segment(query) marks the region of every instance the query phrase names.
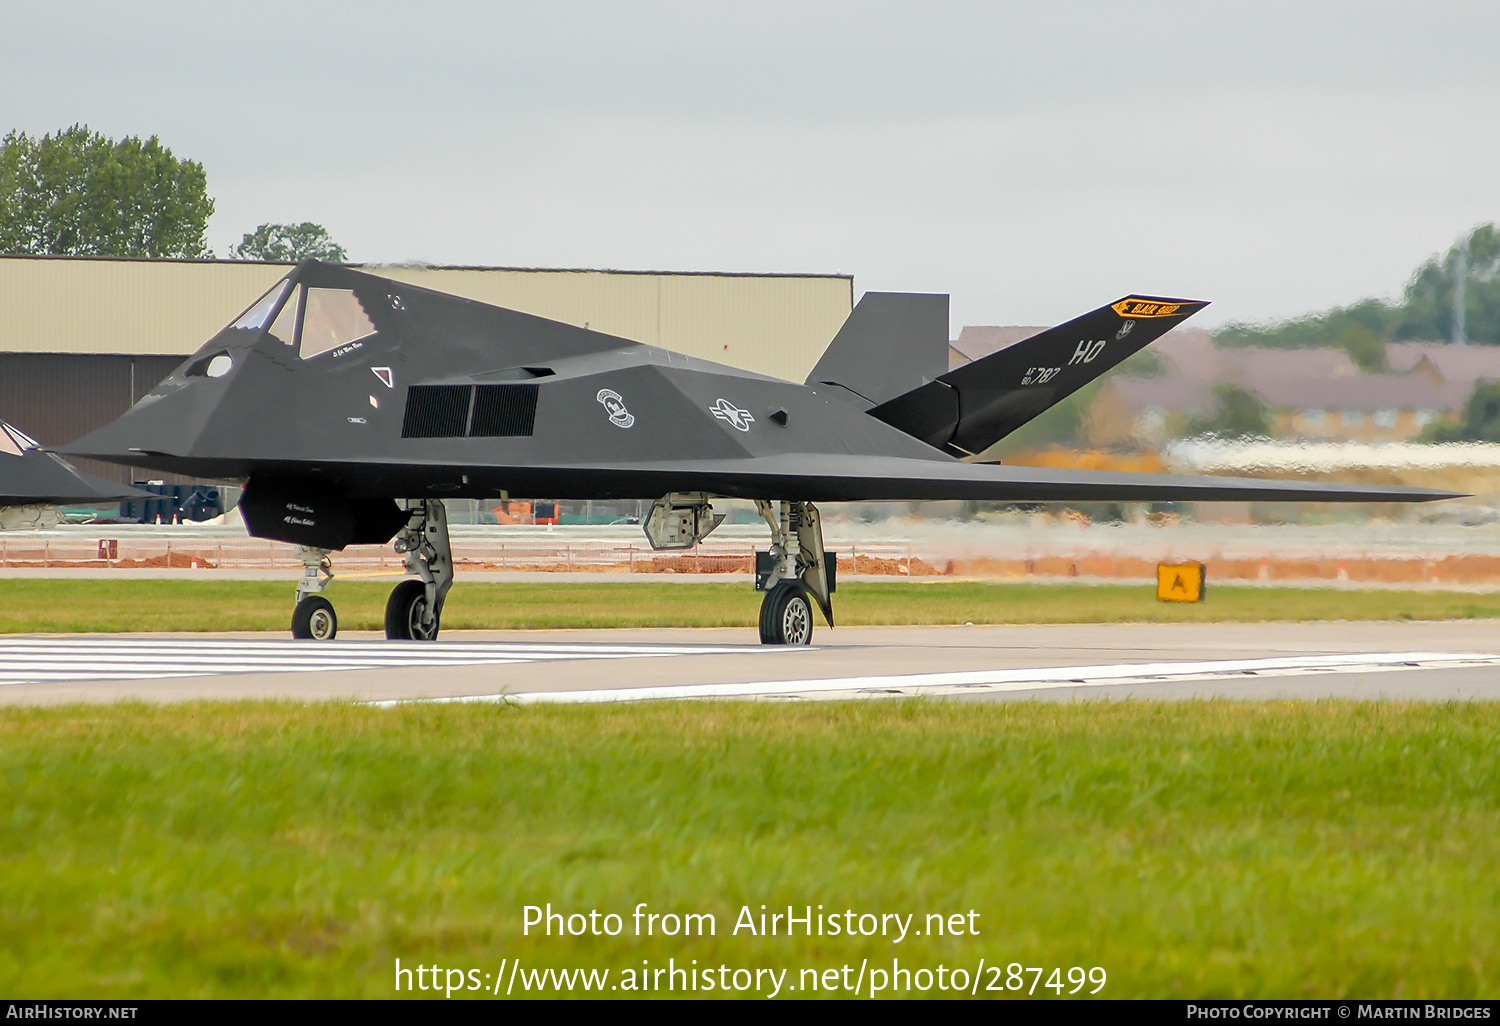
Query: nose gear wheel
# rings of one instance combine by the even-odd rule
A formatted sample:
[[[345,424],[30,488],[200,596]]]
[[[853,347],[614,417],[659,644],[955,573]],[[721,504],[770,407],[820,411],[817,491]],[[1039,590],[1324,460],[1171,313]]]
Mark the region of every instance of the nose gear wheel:
[[[292,638],[322,641],[332,640],[337,634],[337,618],[332,604],[326,599],[318,595],[310,595],[300,600],[295,607],[292,622]]]
[[[293,639],[327,641],[337,636],[337,618],[331,603],[320,594],[334,578],[329,550],[308,546],[298,546],[298,553],[304,565],[304,573],[298,584],[291,628]]]

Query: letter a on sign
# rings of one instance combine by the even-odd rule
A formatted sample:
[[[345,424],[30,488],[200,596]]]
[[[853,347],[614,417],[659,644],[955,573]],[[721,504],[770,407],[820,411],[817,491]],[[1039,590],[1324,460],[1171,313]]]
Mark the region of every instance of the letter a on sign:
[[[1158,569],[1158,579],[1157,596],[1159,600],[1173,602],[1202,602],[1206,591],[1206,576],[1204,564],[1194,562],[1182,564],[1159,564]]]

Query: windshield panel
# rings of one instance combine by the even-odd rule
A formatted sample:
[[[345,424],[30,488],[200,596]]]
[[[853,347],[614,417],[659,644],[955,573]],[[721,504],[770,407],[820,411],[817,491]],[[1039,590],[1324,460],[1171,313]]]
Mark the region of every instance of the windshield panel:
[[[307,359],[375,334],[375,328],[352,290],[307,287],[304,292],[299,354],[302,359]]]
[[[272,313],[286,291],[288,283],[284,278],[274,286],[236,320],[230,327],[237,329],[252,330],[260,330],[264,328]]]
[[[294,345],[296,341],[296,330],[299,308],[301,304],[304,290],[299,288],[286,302],[269,329],[269,334],[288,345]]]

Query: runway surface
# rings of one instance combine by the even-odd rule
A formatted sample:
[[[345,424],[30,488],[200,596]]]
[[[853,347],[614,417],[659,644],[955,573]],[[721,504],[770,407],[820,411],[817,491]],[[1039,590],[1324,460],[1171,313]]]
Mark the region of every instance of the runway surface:
[[[568,660],[612,659],[701,654],[738,654],[740,649],[726,646],[587,644],[426,643],[355,640],[318,644],[280,639],[247,639],[235,636],[217,640],[154,638],[49,638],[0,639],[0,686],[60,681],[123,680],[213,676],[261,671],[275,673],[373,670],[388,668],[439,671],[446,667]]]
[[[388,642],[368,634],[319,643],[249,634],[0,637],[0,704],[267,698],[358,701],[385,704],[419,701],[599,702],[649,699],[758,698],[781,700],[846,700],[923,696],[985,701],[1219,697],[1245,699],[1346,697],[1427,700],[1500,700],[1500,621],[1393,622],[1389,623],[1153,624],[860,628],[819,631],[811,649],[765,647],[746,629],[454,632],[435,644]]]

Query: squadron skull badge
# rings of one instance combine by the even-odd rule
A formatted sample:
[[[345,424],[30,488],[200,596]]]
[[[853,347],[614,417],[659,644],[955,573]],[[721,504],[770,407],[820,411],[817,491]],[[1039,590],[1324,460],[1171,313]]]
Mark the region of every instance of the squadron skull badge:
[[[615,391],[608,389],[600,389],[596,395],[596,401],[603,405],[609,416],[610,422],[621,429],[629,429],[635,422],[635,417],[628,411],[621,396]]]
[[[738,408],[727,400],[723,398],[719,398],[716,403],[707,409],[718,419],[724,420],[736,429],[743,432],[748,432],[755,419],[748,410]]]

